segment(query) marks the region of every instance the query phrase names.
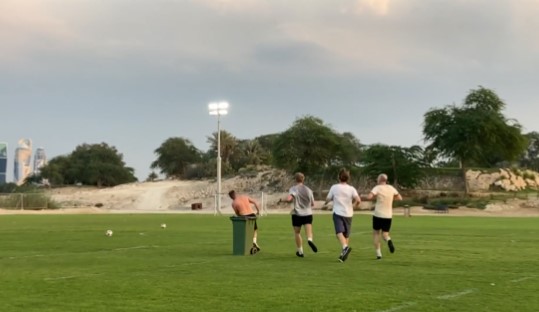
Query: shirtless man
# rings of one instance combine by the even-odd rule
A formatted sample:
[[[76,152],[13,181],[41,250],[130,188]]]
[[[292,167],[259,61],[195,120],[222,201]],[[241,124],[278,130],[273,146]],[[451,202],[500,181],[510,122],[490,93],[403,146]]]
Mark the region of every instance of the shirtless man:
[[[257,217],[260,213],[259,205],[256,201],[246,195],[242,195],[236,194],[235,190],[231,190],[228,194],[233,201],[232,203],[232,207],[234,211],[237,216],[252,217]],[[253,242],[253,247],[257,249],[257,252],[261,250],[257,243],[257,228],[258,230],[257,224],[255,219],[254,229]],[[250,204],[254,205],[257,211],[255,214]]]

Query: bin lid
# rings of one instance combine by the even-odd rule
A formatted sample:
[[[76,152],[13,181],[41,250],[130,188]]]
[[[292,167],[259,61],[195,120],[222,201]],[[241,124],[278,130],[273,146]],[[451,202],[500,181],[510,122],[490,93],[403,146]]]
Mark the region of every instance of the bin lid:
[[[232,216],[231,215],[230,220],[235,221],[251,220],[255,220],[258,218],[255,216]]]

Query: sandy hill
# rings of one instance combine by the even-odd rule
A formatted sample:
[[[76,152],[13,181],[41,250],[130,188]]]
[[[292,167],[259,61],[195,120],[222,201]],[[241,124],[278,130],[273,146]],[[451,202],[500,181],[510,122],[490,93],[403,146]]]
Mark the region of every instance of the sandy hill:
[[[215,197],[216,185],[215,181],[185,181],[173,180],[166,181],[135,183],[122,185],[110,188],[80,187],[67,187],[48,190],[52,199],[60,203],[64,212],[76,211],[81,213],[90,212],[100,213],[104,212],[119,213],[144,212],[175,213],[192,211],[191,204],[200,203],[203,209],[196,212],[213,213],[215,205]],[[232,214],[231,201],[226,194],[230,188],[247,194],[264,204],[267,210],[274,212],[288,213],[291,207],[286,204],[278,204],[278,200],[286,195],[287,187],[283,186],[290,181],[278,182],[271,179],[264,179],[262,174],[254,178],[242,178],[238,177],[222,180],[222,194],[221,212],[227,214]],[[450,211],[451,215],[521,216],[539,216],[539,200],[536,195],[528,200],[512,200],[488,205],[486,209],[482,210],[467,208],[461,208]],[[412,207],[412,214],[434,214],[435,212],[418,207]],[[372,203],[362,203],[363,213],[368,213]],[[314,207],[320,209],[323,203],[318,201]],[[403,214],[403,209],[395,209],[395,214]],[[274,186],[270,189],[268,185]],[[274,191],[280,189],[284,191]]]
[[[63,208],[99,208],[112,211],[191,211],[191,204],[198,203],[202,204],[202,211],[214,211],[216,197],[217,183],[213,180],[191,181],[171,180],[152,182],[142,182],[120,185],[112,188],[78,187],[68,187],[52,189],[48,191],[52,199],[60,203]],[[282,182],[285,173],[263,172],[254,177],[236,177],[222,180],[221,210],[225,211],[231,210],[230,205],[231,201],[227,195],[228,191],[233,189],[239,192],[248,194],[259,201],[264,201],[267,206],[274,206],[287,189],[289,181],[285,178]],[[282,190],[277,192],[273,190]]]

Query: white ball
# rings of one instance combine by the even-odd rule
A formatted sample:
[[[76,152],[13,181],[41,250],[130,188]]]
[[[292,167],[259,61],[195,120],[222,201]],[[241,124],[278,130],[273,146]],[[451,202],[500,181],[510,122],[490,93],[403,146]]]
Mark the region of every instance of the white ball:
[[[161,223],[161,228],[165,229],[167,226],[164,222],[162,225]]]
[[[107,235],[105,236],[109,236],[109,237],[113,235],[113,231],[111,230],[107,230],[105,234]]]

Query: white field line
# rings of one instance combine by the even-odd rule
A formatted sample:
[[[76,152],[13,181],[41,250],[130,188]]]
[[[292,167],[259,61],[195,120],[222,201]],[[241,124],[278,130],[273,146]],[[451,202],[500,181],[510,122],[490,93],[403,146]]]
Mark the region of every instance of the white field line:
[[[90,276],[101,275],[98,273],[94,273],[96,274],[90,274],[76,275],[68,276],[50,277],[42,279],[45,281],[53,281],[71,279],[83,277],[87,277]]]
[[[509,282],[516,283],[521,282],[527,280],[535,278],[535,276],[526,276],[528,277],[524,277],[512,280]]]
[[[204,264],[215,262],[216,261],[209,261],[209,260],[207,261],[191,262],[178,264],[170,265],[163,266],[163,268],[171,268],[187,266],[195,265]]]
[[[58,280],[71,279],[79,277],[80,276],[62,276],[60,277],[54,277],[44,278],[44,281],[53,281]]]
[[[160,247],[156,245],[143,245],[141,246],[125,247],[112,249],[112,251],[121,251],[126,250],[141,249],[158,248]]]
[[[377,311],[380,312],[390,312],[399,311],[415,305],[417,303],[413,302],[405,302],[404,304],[397,306],[384,310]]]
[[[356,232],[352,231],[351,236],[354,236],[366,234],[372,234],[372,231],[370,231]],[[334,236],[337,234],[333,233],[331,234],[327,234],[327,236]]]
[[[31,255],[20,256],[16,257],[17,256],[12,256],[4,258],[5,259],[13,260],[20,259],[30,258],[41,257],[48,257],[63,256],[77,254],[85,254],[98,253],[105,252],[122,251],[127,250],[142,249],[159,248],[162,246],[154,245],[141,245],[143,246],[124,247],[106,250],[86,251],[81,252],[77,253],[73,253],[51,254],[45,255],[41,254]],[[3,259],[1,258],[0,258],[1,261]]]
[[[463,291],[451,294],[439,296],[435,298],[439,299],[451,299],[466,295],[470,294],[477,291],[477,289],[469,289]]]
[[[6,259],[14,260],[12,259],[18,259],[31,258],[40,257],[44,257],[46,256],[41,254],[37,254],[35,255],[29,255],[14,257],[16,256],[6,257]]]

